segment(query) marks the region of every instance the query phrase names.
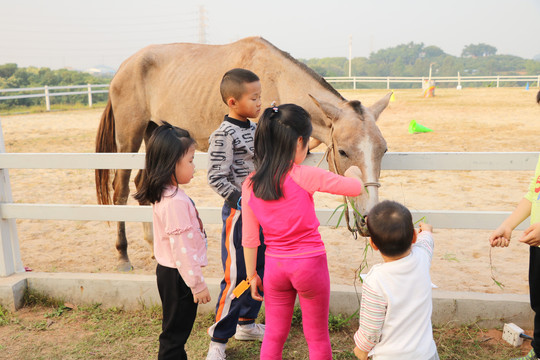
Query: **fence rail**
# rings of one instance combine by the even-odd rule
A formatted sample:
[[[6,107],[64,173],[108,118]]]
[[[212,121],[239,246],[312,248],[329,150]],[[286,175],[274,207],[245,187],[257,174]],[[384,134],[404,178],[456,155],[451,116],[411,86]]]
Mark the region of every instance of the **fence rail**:
[[[51,154],[3,153],[3,142],[0,136],[0,276],[6,276],[22,270],[15,219],[22,219],[151,222],[152,218],[151,206],[84,205],[50,204],[25,204],[13,202],[7,169],[140,169],[144,168],[144,153],[127,153],[119,154],[107,153]],[[383,157],[382,170],[436,170],[443,171],[466,170],[515,171],[533,171],[540,152],[518,152],[514,153],[388,153]],[[414,221],[426,216],[431,224],[438,228],[481,229],[494,228],[511,213],[503,211],[412,210]],[[199,207],[199,212],[204,222],[210,224],[221,224],[221,209],[217,207]],[[334,209],[317,209],[316,213],[321,225],[336,226],[337,217],[330,218]],[[197,168],[206,168],[208,156],[206,153],[196,153],[195,164]],[[305,164],[316,165],[324,154],[312,153],[306,159]],[[328,165],[323,161],[324,166]]]
[[[44,97],[46,105],[46,110],[50,112],[50,98],[57,96],[86,95],[88,95],[88,104],[91,108],[93,104],[92,94],[108,93],[109,84],[88,84],[86,85],[54,86],[49,86],[29,88],[0,89],[0,93],[23,92],[32,92],[41,91],[41,93],[31,94],[7,95],[0,96],[0,100],[7,100],[31,98]],[[83,91],[55,91],[58,90],[75,90],[77,89],[86,89]],[[96,89],[107,88],[104,90],[96,90]]]
[[[0,96],[0,100],[6,100],[30,98],[45,97],[46,107],[47,111],[50,111],[50,97],[59,96],[81,95],[88,94],[88,106],[92,107],[92,94],[108,93],[109,84],[88,84],[86,85],[52,86],[25,88],[0,89],[0,93],[25,92],[39,92],[41,93],[10,95],[4,95]],[[461,83],[465,83],[496,82],[496,88],[500,87],[500,83],[509,82],[529,82],[532,84],[536,83],[536,87],[540,87],[540,75],[521,75],[515,76],[498,75],[496,76],[448,76],[430,77],[438,83],[456,83],[457,86],[461,86]],[[422,83],[427,79],[424,77],[408,77],[388,76],[384,77],[364,76],[354,76],[350,77],[324,77],[328,82],[333,84],[350,83],[353,85],[353,89],[357,89],[357,84],[366,83],[385,83],[387,89],[391,89],[391,84],[402,83],[416,84],[417,83]],[[73,90],[75,89],[86,89],[83,91],[56,91],[59,90]]]
[[[459,87],[463,83],[496,82],[496,88],[500,87],[500,83],[507,82],[530,82],[532,84],[536,83],[536,87],[540,87],[540,75],[529,75],[509,76],[498,75],[496,76],[450,76],[430,77],[437,83],[455,83]],[[428,78],[424,77],[396,77],[392,76],[380,77],[360,77],[355,76],[351,77],[325,77],[325,80],[332,84],[343,83],[352,83],[353,89],[357,89],[357,84],[362,83],[386,83],[386,88],[391,90],[391,84],[402,83],[422,83]]]

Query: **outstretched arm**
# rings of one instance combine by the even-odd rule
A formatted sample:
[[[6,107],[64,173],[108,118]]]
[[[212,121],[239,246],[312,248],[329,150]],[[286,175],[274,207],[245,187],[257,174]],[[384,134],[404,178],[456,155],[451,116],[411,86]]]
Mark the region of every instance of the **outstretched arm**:
[[[490,245],[493,247],[499,246],[500,247],[507,247],[509,244],[511,236],[513,230],[530,215],[531,211],[531,203],[528,199],[524,198],[518,203],[516,208],[508,218],[504,220],[498,228],[494,231],[492,233],[489,238]]]

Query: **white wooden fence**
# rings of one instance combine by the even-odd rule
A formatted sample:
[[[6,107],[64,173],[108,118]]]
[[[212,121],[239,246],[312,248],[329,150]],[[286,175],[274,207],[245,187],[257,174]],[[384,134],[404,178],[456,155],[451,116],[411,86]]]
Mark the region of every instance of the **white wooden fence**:
[[[458,88],[463,83],[481,83],[483,82],[496,83],[496,87],[499,88],[501,83],[506,82],[529,82],[532,87],[536,82],[536,87],[540,87],[540,75],[512,76],[504,76],[499,75],[495,76],[464,76],[430,77],[437,83],[455,83]],[[324,77],[330,84],[349,83],[353,83],[353,89],[357,89],[357,84],[362,83],[386,83],[386,89],[392,89],[391,84],[402,83],[416,83],[421,84],[427,79],[424,77],[396,77],[392,76],[382,77],[353,77]]]
[[[0,128],[0,276],[8,276],[16,272],[24,271],[21,260],[15,219],[24,219],[151,222],[152,218],[150,206],[79,205],[49,204],[30,204],[14,203],[12,197],[8,169],[140,169],[144,167],[144,154],[140,153],[115,154],[105,153],[96,154],[92,153],[66,154],[48,153],[33,154],[23,153],[6,153]],[[382,170],[502,170],[515,171],[522,170],[533,171],[540,153],[532,152],[518,152],[514,153],[388,153],[383,157]],[[503,211],[478,211],[419,210],[412,211],[415,221],[425,215],[436,228],[486,229],[494,228],[510,214]],[[221,209],[217,207],[198,207],[203,222],[210,224],[221,224]],[[336,225],[337,215],[330,220],[333,209],[317,209],[317,215],[322,225]],[[197,168],[206,168],[207,160],[207,153],[196,153],[195,162]],[[305,163],[309,165],[316,165],[323,153],[316,153],[309,156]]]
[[[29,88],[0,89],[0,93],[25,92],[29,94],[7,95],[0,96],[0,100],[19,99],[41,97],[45,97],[46,110],[50,112],[50,98],[56,96],[64,96],[86,94],[88,95],[88,105],[92,108],[92,94],[104,93],[108,93],[109,84],[89,84],[85,85],[61,86],[49,86]],[[497,88],[504,82],[529,82],[533,87],[536,82],[536,87],[540,87],[540,75],[512,76],[462,76],[434,77],[430,78],[438,83],[456,83],[457,86],[461,86],[461,83],[472,83],[491,82],[496,83]],[[353,89],[357,89],[357,84],[364,83],[385,83],[387,89],[391,89],[391,84],[402,83],[423,83],[425,77],[396,77],[392,76],[380,77],[354,76],[355,77],[324,77],[330,84],[353,83]],[[85,89],[78,91],[59,91],[62,90],[76,90],[78,89]]]
[[[108,93],[109,84],[88,84],[86,85],[56,86],[49,86],[29,88],[0,89],[0,93],[24,92],[28,92],[29,94],[8,95],[0,96],[0,100],[21,99],[28,98],[45,97],[46,110],[50,112],[50,98],[56,96],[61,96],[82,95],[87,94],[88,98],[88,106],[92,108],[93,102],[91,94]],[[78,89],[85,89],[78,91],[57,91],[60,90],[76,90]],[[101,90],[94,90],[96,89],[103,89]]]

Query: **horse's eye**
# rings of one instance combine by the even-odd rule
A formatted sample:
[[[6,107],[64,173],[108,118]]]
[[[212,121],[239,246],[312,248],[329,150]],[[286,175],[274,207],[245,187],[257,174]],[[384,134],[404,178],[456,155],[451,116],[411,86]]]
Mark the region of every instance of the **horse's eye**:
[[[343,150],[339,150],[339,153],[341,156],[348,157],[347,153]]]

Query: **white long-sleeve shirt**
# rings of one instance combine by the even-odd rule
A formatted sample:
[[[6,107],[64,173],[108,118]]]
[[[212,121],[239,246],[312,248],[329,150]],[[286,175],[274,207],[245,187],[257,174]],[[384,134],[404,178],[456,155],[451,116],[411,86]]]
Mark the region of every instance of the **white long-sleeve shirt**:
[[[359,328],[354,337],[356,345],[362,350],[370,353],[374,360],[424,360],[431,359],[437,352],[433,337],[431,320],[432,308],[432,285],[429,271],[430,271],[434,243],[431,232],[423,231],[418,234],[417,242],[412,246],[411,253],[405,257],[398,260],[374,265],[364,280],[360,313]]]

